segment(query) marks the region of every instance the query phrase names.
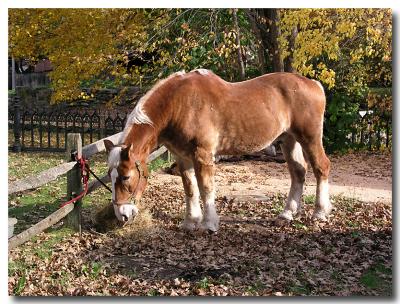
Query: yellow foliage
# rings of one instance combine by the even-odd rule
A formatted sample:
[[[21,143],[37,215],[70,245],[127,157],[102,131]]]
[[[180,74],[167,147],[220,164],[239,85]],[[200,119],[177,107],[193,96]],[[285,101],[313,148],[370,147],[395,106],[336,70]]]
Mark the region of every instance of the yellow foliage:
[[[299,73],[312,77],[316,77],[330,88],[339,86],[351,91],[373,81],[373,77],[380,80],[383,76],[388,84],[391,79],[390,64],[377,64],[377,62],[390,63],[391,59],[391,40],[392,34],[391,9],[288,9],[281,10],[280,21],[281,36],[279,40],[282,58],[293,56],[293,65]],[[294,51],[288,48],[288,43],[293,27],[297,27],[299,32],[296,38]],[[365,62],[362,66],[358,65],[361,61]],[[340,74],[336,73],[340,69]]]
[[[188,18],[183,18],[185,14],[196,9],[9,9],[9,54],[16,58],[26,58],[36,62],[41,55],[49,58],[55,68],[50,74],[54,91],[52,98],[54,102],[80,97],[82,81],[90,81],[90,85],[95,89],[101,86],[100,80],[111,81],[116,85],[132,83],[142,85],[164,77],[172,71],[202,67],[211,67],[223,73],[227,80],[234,79],[237,72],[237,30],[228,24],[233,15],[226,10],[197,10]],[[293,56],[293,66],[299,73],[319,80],[329,88],[342,89],[352,92],[371,83],[382,82],[390,85],[392,78],[391,66],[392,54],[392,18],[390,9],[344,9],[279,9],[280,17],[279,26],[281,34],[278,38],[282,59]],[[241,45],[247,61],[256,60],[258,46],[262,43],[251,32],[251,27],[249,22],[246,28],[241,28]],[[139,55],[143,53],[156,54],[146,65],[133,67],[129,72],[123,64],[127,64],[133,55]],[[299,30],[292,50],[289,46],[289,39],[295,26]],[[240,20],[246,15],[242,12]],[[197,24],[192,22],[197,18]],[[242,21],[242,27],[247,21]]]
[[[45,56],[49,58],[54,68],[49,77],[57,81],[51,82],[54,89],[52,96],[52,102],[72,99],[80,96],[79,84],[83,80],[91,80],[94,76],[107,72],[111,75],[122,77],[126,72],[115,68],[115,62],[123,59],[119,45],[139,45],[141,39],[146,38],[143,10],[97,9],[9,9],[9,54],[16,58],[26,58],[36,61],[38,55]]]

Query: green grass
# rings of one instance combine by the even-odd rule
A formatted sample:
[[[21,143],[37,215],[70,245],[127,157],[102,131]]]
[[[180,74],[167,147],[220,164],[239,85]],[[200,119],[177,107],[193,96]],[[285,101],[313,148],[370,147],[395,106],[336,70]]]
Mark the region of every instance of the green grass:
[[[66,287],[68,283],[71,278],[71,274],[63,270],[60,272],[56,272],[51,275],[51,278],[52,284],[56,284],[58,283],[61,285]]]
[[[65,160],[65,155],[62,153],[50,153],[46,152],[34,153],[29,153],[25,152],[17,153],[10,152],[8,155],[8,173],[9,181],[12,180],[12,181],[27,177],[41,172],[45,170],[58,165]]]
[[[14,293],[16,296],[20,295],[20,294],[23,290],[25,288],[26,282],[26,277],[24,273],[19,279],[17,284],[16,285],[14,289]]]
[[[51,236],[47,240],[35,246],[34,250],[33,248],[33,253],[41,259],[46,259],[51,258],[54,245],[58,244],[59,243],[73,233],[74,233],[74,231],[68,228],[53,229],[51,228],[46,232]]]
[[[272,203],[271,208],[272,212],[276,215],[279,215],[284,209],[284,205],[282,202],[286,201],[286,198],[285,194],[281,193],[277,193],[273,195],[271,203]]]
[[[295,286],[291,286],[286,290],[290,293],[294,295],[308,295],[312,292],[311,291],[308,285],[293,285]]]
[[[147,296],[160,296],[160,294],[157,290],[153,289],[150,289],[148,293],[147,292]]]
[[[313,194],[311,195],[305,195],[303,196],[303,200],[305,204],[314,204],[314,203],[316,199],[315,195]]]
[[[197,284],[197,287],[203,289],[208,289],[210,287],[210,283],[208,278],[206,277],[204,277],[204,278],[200,280]]]
[[[20,270],[26,269],[29,267],[25,262],[24,260],[17,260],[15,261],[9,261],[8,266],[8,275],[11,276],[12,276]]]
[[[25,247],[22,245],[24,252],[19,260],[13,260],[8,262],[8,275],[13,276],[19,274],[19,279],[16,286],[14,290],[15,295],[19,295],[25,287],[26,279],[26,275],[29,270],[36,268],[35,264],[30,264],[25,262],[25,255],[30,256],[34,255],[35,256],[42,260],[50,259],[53,253],[54,245],[61,243],[64,239],[69,237],[73,231],[67,228],[63,228],[59,229],[49,229],[48,234],[49,238],[44,241],[33,246],[29,246]],[[57,278],[51,278],[65,284],[68,280],[69,275],[66,273],[60,277],[61,276],[57,276]],[[31,241],[35,241],[38,237],[34,237]],[[94,273],[98,272],[100,270],[96,270]]]
[[[86,265],[82,265],[82,267],[81,271],[83,275],[88,276],[92,279],[96,279],[99,275],[102,269],[101,263],[93,262]]]
[[[10,205],[8,215],[17,218],[18,222],[15,228],[15,233],[18,233],[47,216],[59,208],[60,204],[66,200],[66,176],[64,175],[57,179],[39,188],[22,193],[9,196]],[[13,181],[37,174],[45,170],[58,165],[66,159],[64,153],[9,153],[9,181]],[[83,199],[83,208],[88,209],[105,204],[110,199],[110,193],[103,187],[102,186]],[[89,164],[92,170],[100,177],[107,173],[107,157],[105,153],[99,153],[89,160]],[[159,158],[148,164],[151,172],[170,165],[169,161]],[[95,179],[91,175],[90,180]]]
[[[258,295],[258,293],[264,289],[265,289],[266,286],[265,285],[261,280],[258,280],[252,285],[246,287],[246,291],[252,295]]]
[[[29,190],[23,193],[19,193],[9,196],[9,202],[10,206],[8,210],[9,217],[14,217],[19,220],[15,228],[15,233],[18,233],[47,216],[59,208],[59,206],[66,193],[66,177],[63,176],[35,190]],[[37,174],[45,170],[58,165],[64,160],[64,155],[59,153],[9,153],[8,158],[9,172],[8,180],[13,181]]]
[[[372,290],[379,291],[380,294],[385,295],[392,295],[392,281],[391,279],[392,271],[390,268],[386,268],[382,263],[377,263],[372,266],[361,276],[360,280],[361,284],[367,288]]]
[[[166,160],[162,158],[158,158],[148,164],[149,171],[152,172],[156,171],[159,169],[161,169],[169,166],[174,162]]]
[[[21,232],[35,224],[59,208],[61,203],[66,201],[66,176],[64,175],[55,180],[34,190],[31,190],[9,196],[9,204],[8,213],[9,217],[15,217],[18,221],[14,230],[14,235]],[[8,156],[9,174],[9,182],[17,180],[34,175],[52,167],[56,166],[65,161],[65,153],[14,153],[10,152]],[[38,244],[31,250],[29,254],[33,254],[42,259],[47,259],[51,257],[54,245],[61,242],[74,232],[71,229],[63,228],[58,229],[50,228],[45,231],[49,236],[47,240]],[[107,203],[110,199],[111,195],[104,187],[100,187],[87,196],[83,200],[83,209],[90,213],[95,211],[99,207]],[[100,177],[107,173],[107,157],[105,153],[98,153],[89,162],[90,166],[95,173]],[[9,262],[9,275],[13,275],[17,272],[22,273],[27,269],[27,265],[21,260]],[[91,263],[85,270],[92,278],[96,278],[102,269],[100,264],[96,263]],[[149,164],[150,171],[154,171],[170,164],[165,160],[159,158]],[[15,294],[20,294],[25,285],[25,277],[22,276],[16,287]],[[65,282],[69,278],[63,278]],[[38,238],[34,237],[33,242]]]
[[[302,222],[295,220],[294,220],[292,224],[296,229],[299,229],[307,231],[308,229],[307,225],[306,225]]]

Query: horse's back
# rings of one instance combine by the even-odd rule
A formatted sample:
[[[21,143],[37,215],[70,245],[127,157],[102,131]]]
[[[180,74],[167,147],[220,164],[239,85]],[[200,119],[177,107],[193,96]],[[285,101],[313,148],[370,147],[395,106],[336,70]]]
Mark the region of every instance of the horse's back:
[[[180,79],[181,83],[175,93],[177,115],[175,123],[187,139],[202,145],[208,146],[218,154],[237,154],[258,151],[268,146],[281,134],[292,128],[301,129],[308,123],[318,128],[325,105],[325,100],[323,90],[316,82],[305,77],[291,73],[276,73],[268,74],[246,81],[234,83],[227,82],[210,71],[203,70],[188,73]]]

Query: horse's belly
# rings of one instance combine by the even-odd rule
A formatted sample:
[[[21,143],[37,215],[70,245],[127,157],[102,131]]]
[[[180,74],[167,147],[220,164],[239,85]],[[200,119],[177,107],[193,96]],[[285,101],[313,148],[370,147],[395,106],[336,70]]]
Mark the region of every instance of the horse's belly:
[[[271,145],[275,138],[221,138],[220,143],[217,149],[217,153],[215,154],[222,155],[231,155],[250,154],[264,149]]]
[[[275,111],[273,115],[270,110],[260,107],[256,111],[237,111],[228,119],[221,124],[221,128],[219,130],[219,146],[217,150],[219,154],[248,154],[257,152],[271,145],[274,140],[280,135],[288,129],[288,119],[284,112]]]

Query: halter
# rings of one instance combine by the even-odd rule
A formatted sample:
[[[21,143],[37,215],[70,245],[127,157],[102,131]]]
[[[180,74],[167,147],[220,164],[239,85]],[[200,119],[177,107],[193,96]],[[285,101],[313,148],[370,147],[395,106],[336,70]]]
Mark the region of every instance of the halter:
[[[130,191],[127,186],[123,183],[122,184],[124,188],[130,195],[128,199],[128,201],[131,201],[132,196],[133,196],[137,193],[136,189],[137,190],[140,183],[140,181],[142,177],[146,179],[146,180],[148,179],[148,175],[144,173],[144,171],[142,168],[140,161],[136,160],[138,161],[135,161],[136,169],[138,170],[139,176],[138,181],[136,185],[135,190],[134,192]],[[115,203],[114,199],[113,201],[112,199],[112,204],[117,206],[120,204]],[[134,205],[136,202],[135,197],[133,200]],[[122,203],[121,205],[123,205]]]

